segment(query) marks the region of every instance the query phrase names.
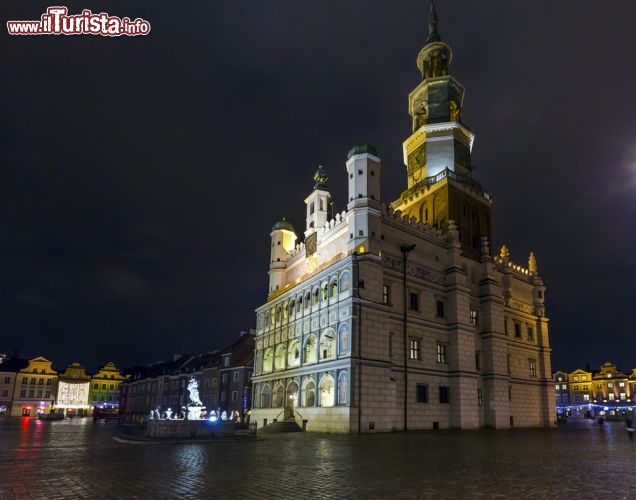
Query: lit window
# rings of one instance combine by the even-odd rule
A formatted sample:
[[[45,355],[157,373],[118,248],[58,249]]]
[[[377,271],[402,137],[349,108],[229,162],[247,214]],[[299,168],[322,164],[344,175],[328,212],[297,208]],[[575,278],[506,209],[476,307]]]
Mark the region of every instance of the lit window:
[[[421,359],[420,358],[420,341],[417,339],[410,339],[410,345],[409,343],[410,348],[409,351],[410,355],[410,359],[417,360]]]
[[[535,377],[537,376],[536,365],[536,361],[532,359],[530,360],[529,361],[529,373],[531,377]]]
[[[478,324],[478,312],[476,308],[472,306],[471,305],[470,312],[470,323],[475,326]]]
[[[382,303],[386,305],[388,305],[390,302],[390,287],[387,285],[383,285],[383,290]]]
[[[233,372],[233,382],[235,382],[235,383],[239,381],[239,373],[240,372],[237,371]]]
[[[444,344],[437,344],[437,363],[441,363],[444,364],[446,363],[446,345]]]
[[[583,400],[585,401],[589,401],[589,396],[588,394],[584,394],[583,396]]]
[[[626,398],[626,393],[622,392],[620,394],[620,398],[621,400],[625,400]]]
[[[608,395],[608,399],[610,400],[614,400],[615,398],[615,394],[613,393],[609,393]]]
[[[482,389],[478,388],[477,391],[477,402],[478,406],[481,406],[483,403],[483,396]]]

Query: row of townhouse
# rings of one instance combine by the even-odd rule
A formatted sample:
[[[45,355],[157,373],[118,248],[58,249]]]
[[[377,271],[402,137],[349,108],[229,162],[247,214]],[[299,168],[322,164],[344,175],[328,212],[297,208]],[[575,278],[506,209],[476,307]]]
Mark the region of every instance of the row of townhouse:
[[[208,412],[225,412],[240,421],[245,421],[249,416],[251,396],[251,381],[253,369],[254,331],[247,333],[243,331],[237,340],[225,349],[197,355],[175,355],[171,361],[161,361],[145,367],[135,367],[130,371],[128,380],[120,386],[120,414],[123,422],[144,422],[152,412],[158,412],[163,415],[169,412],[174,415],[181,415],[189,401],[188,381],[194,377],[198,383],[200,399]]]
[[[52,361],[40,356],[28,360],[17,357],[0,356],[0,415],[31,417],[54,410],[62,411],[67,415],[90,415],[95,407],[118,407],[119,385],[125,378],[111,361],[100,367],[96,373],[90,375],[80,363],[72,363],[63,370],[54,370]]]
[[[568,372],[560,370],[554,373],[555,393],[558,414],[567,417],[589,417],[622,418],[630,414],[634,416],[636,408],[636,368],[628,372],[621,371],[612,362],[606,362],[597,370],[592,370],[588,367]]]

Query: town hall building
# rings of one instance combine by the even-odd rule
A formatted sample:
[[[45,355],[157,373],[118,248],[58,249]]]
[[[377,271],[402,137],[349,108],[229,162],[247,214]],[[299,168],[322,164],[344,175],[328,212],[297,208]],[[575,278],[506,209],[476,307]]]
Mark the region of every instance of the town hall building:
[[[407,98],[413,133],[402,144],[407,177],[407,187],[397,200],[387,204],[381,196],[382,160],[371,144],[357,144],[347,154],[348,199],[345,211],[333,215],[326,170],[318,166],[313,189],[306,198],[306,224],[300,242],[295,228],[284,218],[272,227],[267,301],[257,311],[252,420],[261,428],[274,422],[293,421],[310,431],[359,432],[446,428],[466,429],[553,426],[555,422],[555,395],[552,381],[548,321],[545,315],[545,288],[532,252],[525,266],[513,263],[505,245],[496,253],[491,247],[491,213],[493,200],[474,178],[471,157],[474,135],[462,122],[463,86],[448,72],[453,53],[437,32],[437,15],[432,5],[428,38],[416,61],[423,79]]]

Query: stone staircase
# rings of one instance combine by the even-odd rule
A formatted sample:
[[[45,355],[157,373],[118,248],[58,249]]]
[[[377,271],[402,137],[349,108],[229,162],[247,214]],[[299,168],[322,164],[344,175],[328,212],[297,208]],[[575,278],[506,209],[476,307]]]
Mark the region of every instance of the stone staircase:
[[[298,426],[294,418],[290,418],[283,421],[278,421],[267,424],[265,427],[261,428],[258,432],[265,433],[271,433],[294,432],[302,432],[302,428]]]

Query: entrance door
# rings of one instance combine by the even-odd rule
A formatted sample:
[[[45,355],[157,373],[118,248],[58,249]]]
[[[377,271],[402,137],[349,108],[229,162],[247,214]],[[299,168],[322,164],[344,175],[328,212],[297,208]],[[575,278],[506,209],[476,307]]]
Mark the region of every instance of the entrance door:
[[[297,404],[298,394],[298,386],[295,382],[291,382],[288,386],[286,393],[286,407],[285,418],[294,418],[295,409]]]
[[[29,415],[30,417],[31,409],[30,407],[29,407],[23,407],[22,410],[22,416],[28,417]]]

